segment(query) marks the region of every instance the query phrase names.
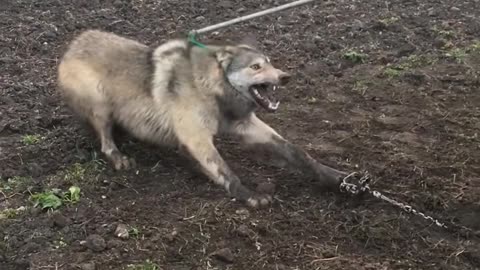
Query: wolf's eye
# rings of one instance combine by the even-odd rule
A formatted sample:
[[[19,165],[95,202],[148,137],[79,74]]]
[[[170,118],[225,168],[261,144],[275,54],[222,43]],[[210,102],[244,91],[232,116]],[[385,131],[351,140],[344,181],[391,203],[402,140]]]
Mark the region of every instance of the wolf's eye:
[[[258,64],[254,64],[250,66],[251,69],[256,70],[260,69],[260,65]]]

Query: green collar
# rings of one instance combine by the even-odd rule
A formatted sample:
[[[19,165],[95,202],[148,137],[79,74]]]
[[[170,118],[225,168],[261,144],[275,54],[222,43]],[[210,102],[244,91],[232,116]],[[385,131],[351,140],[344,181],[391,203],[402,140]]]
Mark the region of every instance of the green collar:
[[[194,32],[190,32],[188,35],[188,41],[194,45],[199,47],[202,48],[206,49],[207,47],[206,45],[196,40],[196,33]]]

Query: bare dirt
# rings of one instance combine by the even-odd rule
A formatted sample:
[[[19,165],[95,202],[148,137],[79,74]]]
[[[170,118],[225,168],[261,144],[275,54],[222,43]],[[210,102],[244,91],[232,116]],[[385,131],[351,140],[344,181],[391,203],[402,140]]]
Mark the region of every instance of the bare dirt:
[[[260,46],[276,65],[291,72],[295,78],[281,94],[281,107],[275,115],[260,112],[260,116],[291,141],[303,147],[321,161],[347,171],[368,170],[374,178],[372,187],[438,218],[471,228],[472,232],[464,234],[444,230],[423,219],[405,213],[381,201],[368,197],[362,200],[320,192],[300,174],[261,163],[239,147],[235,141],[219,140],[218,145],[226,159],[247,185],[253,188],[268,181],[276,184],[276,201],[268,209],[252,210],[227,198],[224,191],[196,172],[173,150],[159,149],[124,136],[121,141],[122,150],[137,160],[138,171],[116,172],[101,160],[98,141],[72,114],[55,91],[56,65],[68,42],[81,31],[92,28],[108,30],[155,46],[170,38],[182,36],[190,29],[205,26],[286,2],[282,1],[156,1],[152,0],[110,1],[13,0],[0,2],[0,214],[0,269],[128,269],[148,269],[148,260],[165,269],[480,269],[480,120],[480,42],[480,4],[478,0],[460,1],[419,0],[385,1],[325,1],[264,17],[203,36],[200,40],[240,39],[247,34],[257,36]],[[65,204],[53,212],[34,208],[29,195],[54,188],[67,190],[72,184],[81,187],[80,201],[75,204]],[[115,233],[119,224],[118,232],[129,232],[130,238],[119,238]]]

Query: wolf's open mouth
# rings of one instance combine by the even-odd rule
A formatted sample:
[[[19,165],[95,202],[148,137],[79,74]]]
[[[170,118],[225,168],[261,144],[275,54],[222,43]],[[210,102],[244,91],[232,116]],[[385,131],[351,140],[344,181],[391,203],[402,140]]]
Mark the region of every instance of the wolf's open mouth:
[[[280,102],[275,100],[273,96],[273,92],[275,92],[277,87],[277,86],[271,84],[267,84],[263,83],[265,84],[257,84],[250,87],[249,90],[251,94],[257,103],[264,108],[269,111],[275,111],[278,109],[279,105]]]

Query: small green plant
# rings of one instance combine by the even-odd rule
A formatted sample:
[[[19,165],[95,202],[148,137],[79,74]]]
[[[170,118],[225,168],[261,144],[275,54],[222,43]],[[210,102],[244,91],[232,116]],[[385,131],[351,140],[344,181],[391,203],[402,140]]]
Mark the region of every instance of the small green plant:
[[[80,199],[80,188],[76,186],[73,186],[69,188],[68,192],[65,192],[63,200],[69,203],[77,203]]]
[[[0,190],[7,192],[10,191],[17,189],[21,189],[26,188],[26,187],[32,180],[32,178],[30,177],[15,176],[11,178],[8,178],[6,182],[2,181],[0,181]]]
[[[476,53],[480,54],[480,40],[477,40],[473,42],[468,48],[468,52],[471,53]]]
[[[365,95],[367,90],[368,90],[368,87],[365,81],[360,81],[362,80],[358,81],[357,81],[354,83],[353,90],[354,91],[358,93],[362,96],[364,96]]]
[[[79,163],[75,163],[74,165],[67,169],[64,179],[69,182],[71,183],[77,181],[83,180],[85,176],[86,170],[86,169],[83,165]]]
[[[411,55],[408,57],[401,60],[400,63],[388,66],[383,70],[383,75],[390,78],[394,78],[398,77],[402,75],[407,71],[417,68],[425,67],[434,63],[437,61],[437,58],[429,54],[425,54],[423,55]]]
[[[64,240],[62,236],[60,239],[61,240],[55,240],[54,243],[54,247],[55,249],[59,249],[67,246],[67,244]]]
[[[53,191],[48,191],[46,192],[34,194],[30,197],[34,204],[34,207],[40,207],[43,209],[56,209],[60,207],[63,204],[61,198]]]
[[[5,209],[1,211],[0,212],[0,220],[5,218],[8,219],[13,219],[17,217],[20,213],[26,210],[27,209],[23,206],[20,207],[16,209],[10,208]]]
[[[38,143],[45,138],[38,135],[25,135],[22,137],[22,141],[24,145],[33,145]]]
[[[359,63],[363,63],[368,55],[354,51],[351,51],[351,50],[345,53],[344,52],[343,58],[347,60],[356,64]]]
[[[394,16],[391,17],[383,19],[380,19],[379,22],[386,26],[392,25],[393,24],[399,20],[399,18]]]
[[[160,268],[157,264],[152,262],[152,261],[147,259],[146,261],[140,264],[131,264],[127,266],[127,270],[160,270]]]
[[[128,230],[129,234],[130,235],[135,238],[138,238],[140,235],[140,230],[136,227],[132,227],[134,226],[130,227],[129,232]]]
[[[31,195],[30,200],[34,203],[34,207],[40,207],[44,209],[52,210],[57,209],[65,203],[72,204],[77,203],[80,199],[80,188],[76,186],[71,186],[67,192],[63,193],[58,189],[53,189],[45,192],[33,194]]]
[[[395,68],[389,67],[387,67],[383,72],[384,75],[390,78],[395,78],[401,76],[402,72],[401,70]]]
[[[455,48],[444,54],[448,57],[449,57],[453,58],[457,63],[464,63],[465,60],[467,56],[468,55],[466,50],[464,49],[459,48]]]
[[[90,176],[102,171],[105,167],[105,163],[100,160],[93,160],[83,163],[76,163],[66,169],[64,176],[64,180],[71,184],[75,184],[79,182],[84,180]]]
[[[420,67],[426,66],[434,63],[436,60],[433,56],[426,54],[424,55],[411,55],[400,63],[397,67],[398,69],[407,70]]]

